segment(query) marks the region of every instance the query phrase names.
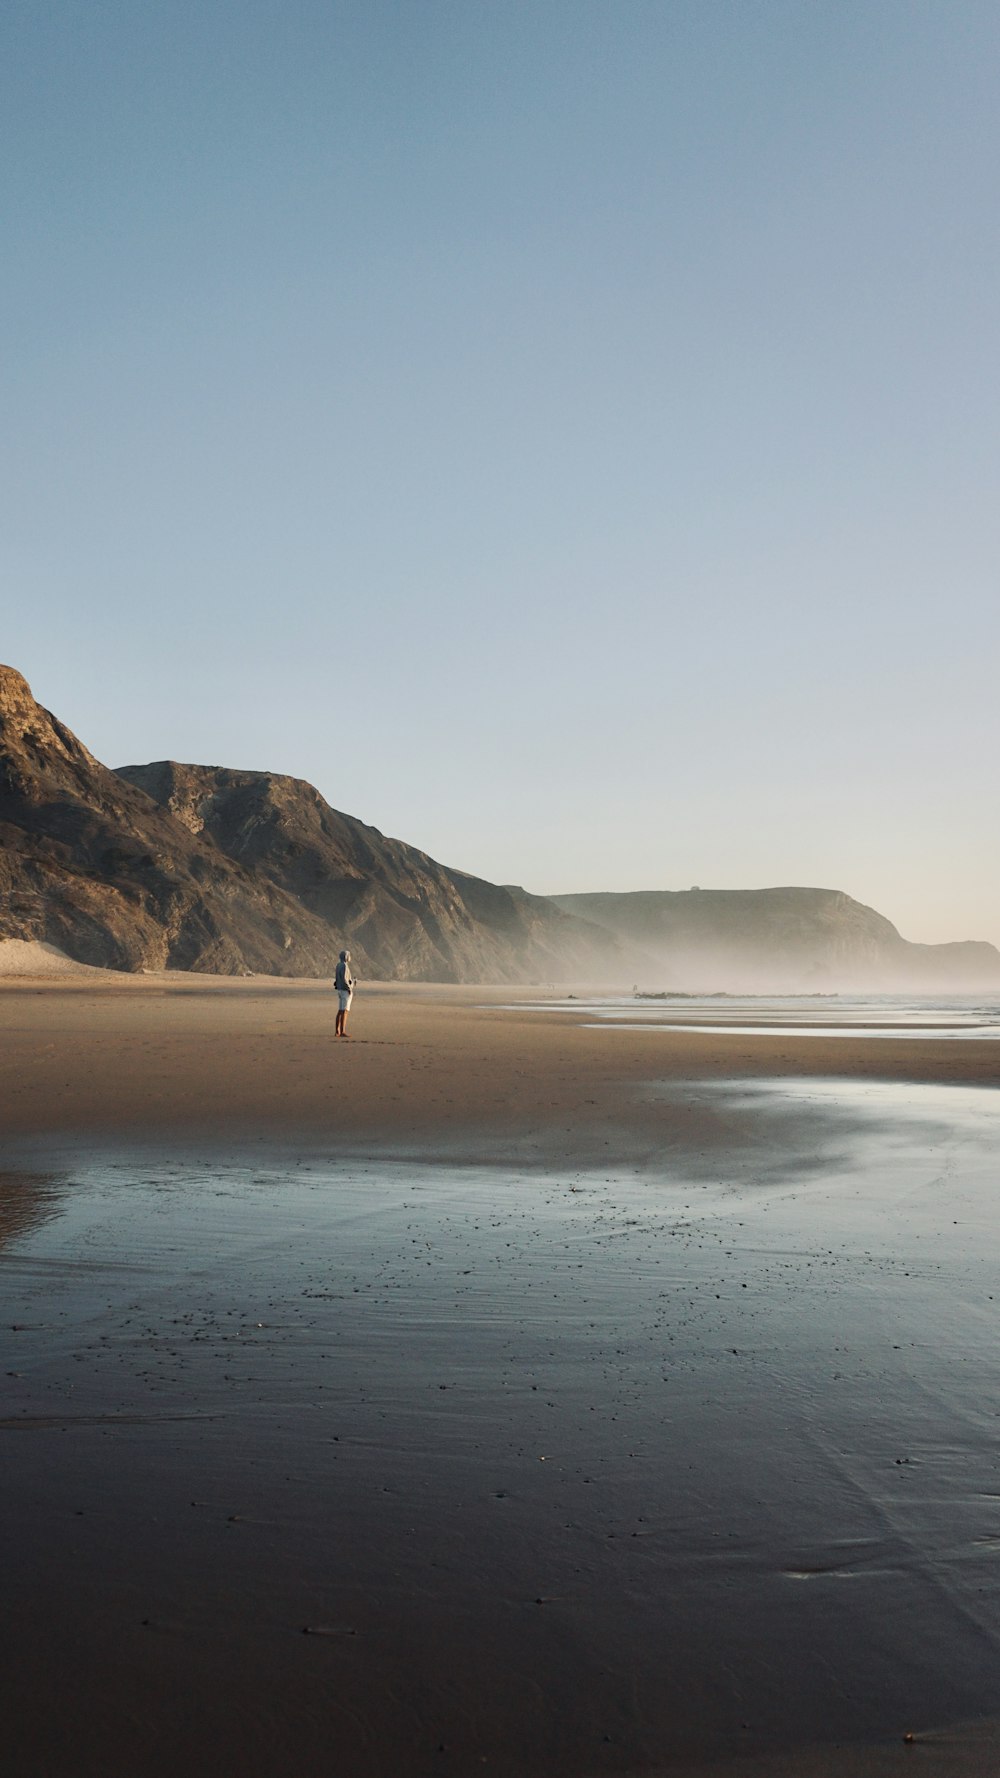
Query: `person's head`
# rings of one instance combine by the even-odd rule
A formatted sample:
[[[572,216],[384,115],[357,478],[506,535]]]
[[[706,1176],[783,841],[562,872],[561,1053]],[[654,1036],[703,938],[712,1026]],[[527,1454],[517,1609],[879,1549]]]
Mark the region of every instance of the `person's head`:
[[[350,954],[349,950],[342,950],[340,954],[340,961],[347,962],[350,960]]]

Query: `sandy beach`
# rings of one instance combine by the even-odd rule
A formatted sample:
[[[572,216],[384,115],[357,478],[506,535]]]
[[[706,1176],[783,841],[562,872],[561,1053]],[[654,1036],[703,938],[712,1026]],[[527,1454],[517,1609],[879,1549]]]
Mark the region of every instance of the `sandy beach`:
[[[994,1044],[879,1039],[878,1043],[703,1033],[594,1028],[581,1005],[541,1015],[532,1008],[553,998],[549,991],[367,984],[357,998],[346,1042],[334,1042],[332,993],[328,983],[182,976],[118,976],[106,971],[79,971],[75,976],[0,977],[0,1111],[8,1138],[37,1139],[46,1152],[66,1138],[189,1143],[216,1137],[227,1144],[301,1141],[364,1153],[369,1147],[467,1158],[597,1162],[607,1148],[615,1162],[656,1161],[664,1144],[713,1139],[711,1129],[678,1130],[677,1117],[642,1090],[649,1081],[793,1076],[1000,1085],[1000,1053]]]
[[[997,1768],[1000,1629],[993,1578],[1000,1528],[995,1396],[995,1181],[1000,1045],[994,1039],[614,1027],[542,992],[361,985],[345,1042],[335,1042],[327,984],[58,972],[0,979],[1,1210],[5,1769],[15,1777],[223,1772],[250,1778],[489,1772],[523,1778],[588,1778],[589,1774],[983,1773]]]

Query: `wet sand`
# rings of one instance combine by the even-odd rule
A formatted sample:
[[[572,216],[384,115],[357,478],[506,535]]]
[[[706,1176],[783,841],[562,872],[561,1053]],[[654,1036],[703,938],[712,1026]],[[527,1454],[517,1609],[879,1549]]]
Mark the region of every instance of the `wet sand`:
[[[370,989],[357,998],[347,1043],[333,1041],[331,994],[315,985],[176,981],[0,985],[0,1115],[6,1135],[0,1213],[4,1769],[18,1778],[53,1773],[403,1774],[493,1772],[523,1778],[652,1773],[986,1773],[1000,1762],[990,1717],[1000,1711],[1000,1459],[995,1395],[999,1045],[595,1030],[576,1013],[513,1012],[482,991]]]

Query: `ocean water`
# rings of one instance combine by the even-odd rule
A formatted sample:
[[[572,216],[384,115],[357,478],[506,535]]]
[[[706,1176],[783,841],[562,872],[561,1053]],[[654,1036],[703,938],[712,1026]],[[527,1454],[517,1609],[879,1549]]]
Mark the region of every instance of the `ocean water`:
[[[996,1040],[1000,1035],[1000,1000],[995,996],[844,996],[640,995],[626,996],[582,996],[535,1003],[535,1010],[580,1013],[590,1022],[679,1031],[693,1028],[723,1034],[810,1037],[873,1037]]]
[[[0,1199],[13,1208],[0,1249],[4,1618],[0,1694],[12,1771],[206,1770],[387,1775],[492,1770],[543,1778],[899,1736],[1000,1709],[1000,1091],[980,1088],[774,1080],[660,1085],[685,1136],[653,1168],[534,1171],[274,1155],[262,1166],[234,1156],[80,1157],[75,1169],[7,1176]]]

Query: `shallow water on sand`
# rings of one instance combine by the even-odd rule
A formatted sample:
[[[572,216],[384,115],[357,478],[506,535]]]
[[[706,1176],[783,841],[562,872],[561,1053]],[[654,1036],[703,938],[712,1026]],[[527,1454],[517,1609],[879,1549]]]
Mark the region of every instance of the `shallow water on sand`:
[[[1000,1093],[987,1089],[774,1082],[668,1087],[678,1136],[656,1176],[335,1162],[88,1161],[70,1175],[8,1179],[0,1264],[5,1624],[0,1685],[9,1772],[283,1774],[588,1774],[900,1736],[1000,1708],[1000,1455],[997,1342],[1000,1325]]]

